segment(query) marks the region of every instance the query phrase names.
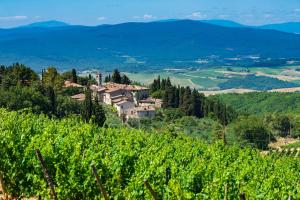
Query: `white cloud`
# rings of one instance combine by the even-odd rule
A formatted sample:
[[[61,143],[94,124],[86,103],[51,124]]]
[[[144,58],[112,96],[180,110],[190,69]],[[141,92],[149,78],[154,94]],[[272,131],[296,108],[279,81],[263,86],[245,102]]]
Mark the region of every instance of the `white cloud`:
[[[145,20],[157,19],[156,18],[156,17],[150,14],[146,14],[148,13],[144,14],[143,16],[136,16],[138,15],[131,17],[136,20],[142,20],[140,19]]]
[[[136,19],[140,19],[140,16],[134,16],[131,18]]]
[[[149,14],[144,14],[143,17],[143,19],[149,20],[150,19],[154,19],[155,17],[153,15]]]
[[[231,16],[226,14],[222,14],[217,17],[221,19],[226,19],[230,17]]]
[[[264,13],[264,18],[272,18],[274,16],[272,14],[266,13],[265,15]]]
[[[107,19],[106,17],[102,16],[100,17],[98,17],[97,20],[99,21],[103,21]]]
[[[29,18],[26,16],[3,16],[5,17],[0,17],[0,20],[5,21],[12,21],[25,20]]]
[[[203,14],[200,12],[193,12],[192,14],[187,16],[188,18],[195,19],[203,19],[207,18],[207,15]]]

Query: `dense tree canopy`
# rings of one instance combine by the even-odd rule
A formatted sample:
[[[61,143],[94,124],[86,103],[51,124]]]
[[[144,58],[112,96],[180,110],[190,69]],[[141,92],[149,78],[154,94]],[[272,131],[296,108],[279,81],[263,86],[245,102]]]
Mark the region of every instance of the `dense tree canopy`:
[[[31,69],[22,64],[16,63],[11,66],[7,67],[3,66],[0,67],[0,80],[1,86],[7,88],[11,86],[15,86],[19,85],[24,86],[29,86],[34,83],[34,82],[39,80],[39,78],[37,74]]]
[[[155,96],[161,93],[163,101],[163,105],[162,105],[164,109],[175,108],[179,108],[185,115],[190,116],[195,116],[199,118],[206,117],[204,116],[209,116],[213,117],[218,120],[223,124],[226,125],[232,121],[236,117],[236,113],[229,107],[219,101],[207,99],[203,94],[199,93],[196,89],[192,89],[189,87],[173,86],[169,78],[165,79],[158,78],[154,80],[150,87],[151,95]]]
[[[89,77],[77,77],[76,70],[68,71],[61,74],[55,67],[50,67],[42,71],[41,81],[38,74],[24,65],[18,63],[9,67],[1,66],[0,69],[0,107],[4,107],[10,110],[30,109],[35,113],[42,113],[61,118],[75,114],[78,115],[85,112],[81,110],[85,108],[80,103],[71,99],[70,96],[81,93],[83,89],[70,87],[68,88],[63,88],[63,84],[65,80],[70,80],[73,82],[87,80],[87,84],[92,83],[93,79]],[[92,110],[92,114],[96,116],[94,122],[102,126],[105,120],[105,115],[101,106],[99,105]]]
[[[252,116],[250,117],[242,117],[237,120],[233,126],[233,130],[238,139],[242,143],[247,144],[249,143],[260,149],[266,149],[271,140],[273,140],[273,136],[272,135],[268,130],[260,119]]]
[[[109,74],[109,75],[105,77],[104,82],[109,83],[107,82],[111,82],[121,84],[126,84],[128,85],[132,83],[132,82],[126,74],[122,74],[117,70],[119,69],[115,69],[112,74],[113,75]]]

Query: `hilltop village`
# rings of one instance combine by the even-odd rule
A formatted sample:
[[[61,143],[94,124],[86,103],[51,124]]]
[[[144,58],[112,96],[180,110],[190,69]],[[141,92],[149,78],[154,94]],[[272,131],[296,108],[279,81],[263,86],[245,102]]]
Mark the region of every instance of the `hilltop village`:
[[[92,92],[93,99],[101,103],[112,106],[116,109],[119,117],[126,121],[130,118],[154,118],[156,109],[161,108],[162,104],[162,100],[150,97],[150,89],[146,87],[142,86],[127,84],[122,84],[118,83],[110,82],[103,83],[103,78],[101,73],[96,74],[96,80],[97,84],[93,84],[89,86]],[[72,87],[85,88],[82,85],[74,83],[70,81],[65,81],[64,87]],[[80,101],[84,101],[85,97],[84,93],[79,93],[81,94],[74,95],[70,98]]]

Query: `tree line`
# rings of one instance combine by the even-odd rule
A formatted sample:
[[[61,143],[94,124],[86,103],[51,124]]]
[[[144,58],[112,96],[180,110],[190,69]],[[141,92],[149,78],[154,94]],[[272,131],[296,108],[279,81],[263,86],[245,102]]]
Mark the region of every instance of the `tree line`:
[[[98,125],[102,126],[105,120],[105,114],[102,106],[92,100],[92,96],[88,86],[91,84],[95,83],[95,79],[90,75],[86,77],[79,77],[75,69],[60,74],[55,67],[50,67],[41,71],[41,76],[30,68],[22,64],[16,63],[10,66],[0,66],[0,106],[12,110],[29,109],[36,114],[43,113],[53,117],[61,118],[71,115],[81,115],[86,122],[91,120]],[[86,98],[83,103],[71,99],[70,96],[80,93],[85,93]],[[67,88],[63,87],[66,80],[83,85],[84,88],[71,87]]]
[[[199,118],[208,117],[213,117],[217,119],[221,124],[225,125],[229,124],[232,120],[236,118],[237,114],[233,109],[218,101],[214,99],[213,100],[206,98],[203,94],[199,93],[196,89],[191,89],[188,85],[187,87],[177,86],[172,85],[170,78],[162,79],[158,75],[158,78],[154,80],[150,87],[151,93],[154,97],[162,98],[163,102],[162,106],[164,109],[173,108],[179,109],[182,112],[187,116],[195,116]]]
[[[126,84],[128,85],[132,83],[132,82],[126,74],[122,74],[122,76],[118,69],[115,69],[112,74],[113,75],[109,74],[109,75],[105,77],[104,82],[106,83],[111,82],[121,84]]]

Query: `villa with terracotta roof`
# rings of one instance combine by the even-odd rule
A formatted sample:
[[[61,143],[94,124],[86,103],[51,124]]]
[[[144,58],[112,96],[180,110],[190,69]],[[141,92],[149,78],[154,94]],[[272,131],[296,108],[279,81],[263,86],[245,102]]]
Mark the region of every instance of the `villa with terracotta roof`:
[[[79,94],[77,94],[70,97],[73,99],[78,101],[82,101],[81,102],[85,100],[85,94],[81,93]]]
[[[156,99],[149,96],[149,88],[141,86],[111,83],[102,84],[102,76],[100,73],[96,75],[97,85],[91,85],[90,88],[92,90],[93,100],[98,99],[99,102],[115,107],[118,113],[118,116],[125,119],[134,118],[145,118],[143,117],[151,118],[155,116],[155,110],[161,107],[162,102],[160,99]],[[78,84],[69,81],[65,81],[64,87],[76,87],[80,88],[84,87]],[[73,99],[79,101],[84,101],[85,97],[85,94],[81,93],[70,97]]]
[[[114,106],[117,110],[119,118],[120,117],[123,115],[127,116],[129,114],[129,110],[133,109],[134,107],[135,109],[135,105],[134,102],[126,100],[122,100],[122,101],[115,103]]]
[[[127,118],[151,118],[155,117],[155,111],[156,111],[154,107],[150,106],[146,106],[148,107],[136,107],[129,110],[128,109],[128,113]]]
[[[75,83],[74,83],[70,81],[66,81],[65,80],[64,85],[63,87],[65,88],[74,87],[79,88],[83,88],[85,87],[79,84]]]
[[[150,118],[155,116],[155,109],[161,107],[161,100],[152,98],[149,97],[149,88],[141,86],[111,83],[102,84],[101,73],[97,77],[98,85],[91,85],[90,88],[93,92],[94,98],[97,94],[97,99],[101,102],[105,104],[111,105],[116,108],[118,113],[119,117],[134,118],[150,117]]]
[[[152,106],[159,109],[160,107],[161,109],[162,104],[162,100],[160,99],[153,98],[151,97],[146,98],[148,99],[143,99],[139,101],[139,106],[143,107]]]

